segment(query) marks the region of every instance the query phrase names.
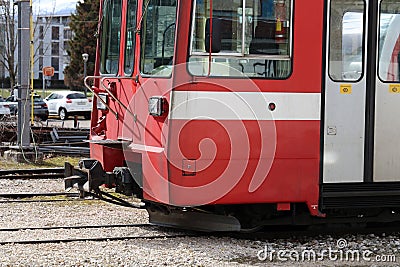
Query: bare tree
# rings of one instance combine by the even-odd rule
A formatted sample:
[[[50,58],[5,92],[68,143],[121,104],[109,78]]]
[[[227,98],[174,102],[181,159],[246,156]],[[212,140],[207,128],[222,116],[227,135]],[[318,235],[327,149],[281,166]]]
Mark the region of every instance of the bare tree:
[[[16,28],[16,14],[15,10],[14,5],[10,0],[0,0],[0,22],[2,25],[3,31],[1,32],[2,36],[0,39],[0,46],[5,51],[0,53],[0,63],[5,69],[9,73],[11,88],[15,85],[18,65],[15,59],[15,52],[17,47]]]
[[[10,78],[10,84],[12,89],[16,83],[18,63],[16,59],[17,41],[18,41],[16,28],[17,24],[17,12],[16,7],[11,0],[0,0],[0,44],[0,66],[3,66]],[[39,46],[37,46],[34,52],[34,61],[38,61],[38,52]],[[43,24],[44,26],[44,35],[50,26],[50,21]],[[47,17],[51,17],[55,10],[55,3],[54,1],[53,9]],[[37,29],[38,22],[36,21],[33,26],[35,32]],[[40,1],[36,2],[35,0],[35,4],[40,7]],[[38,8],[35,13],[41,13],[40,8]],[[37,37],[35,37],[34,43],[38,42]],[[47,47],[44,47],[45,50],[49,49],[48,45]],[[37,36],[35,33],[34,36]]]

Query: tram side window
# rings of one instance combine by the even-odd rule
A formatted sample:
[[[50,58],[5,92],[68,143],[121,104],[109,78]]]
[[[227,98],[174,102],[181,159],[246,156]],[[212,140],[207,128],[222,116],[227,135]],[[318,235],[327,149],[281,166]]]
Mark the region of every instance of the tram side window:
[[[177,0],[148,0],[148,6],[143,7],[144,20],[143,20],[141,32],[141,58],[140,69],[142,74],[155,76],[168,77],[171,75],[173,55],[174,55],[175,35],[176,12]]]
[[[135,44],[135,40],[136,36],[135,32],[136,28],[137,0],[128,0],[127,23],[126,35],[125,54],[124,72],[130,76],[133,72],[134,62]]]
[[[332,80],[337,81],[358,81],[362,76],[363,72],[364,28],[365,23],[364,20],[364,1],[351,1],[344,3],[340,0],[331,1],[330,23],[329,50],[329,75]]]
[[[291,0],[236,0],[232,1],[216,0],[195,0],[194,10],[189,69],[192,74],[202,76],[206,75],[219,76],[244,76],[270,78],[285,78],[289,76],[291,71],[291,30],[292,4]],[[211,64],[209,60],[209,50],[210,34],[213,42]],[[212,27],[213,34],[209,33]]]
[[[400,3],[396,0],[384,0],[381,2],[380,27],[379,52],[379,76],[381,80],[389,82],[400,82],[400,12]]]
[[[118,69],[119,55],[120,34],[121,16],[121,0],[104,0],[104,6],[102,15],[101,28],[101,55],[100,72],[103,74],[117,74]]]

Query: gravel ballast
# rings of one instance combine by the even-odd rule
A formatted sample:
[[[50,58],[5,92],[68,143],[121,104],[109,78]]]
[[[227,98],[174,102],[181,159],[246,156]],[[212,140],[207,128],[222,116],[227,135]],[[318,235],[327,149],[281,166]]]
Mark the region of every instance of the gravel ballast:
[[[340,237],[327,235],[299,238],[299,237],[264,240],[244,240],[222,235],[204,234],[197,236],[191,236],[171,238],[123,240],[117,241],[52,243],[46,244],[9,244],[0,246],[0,266],[267,266],[400,266],[400,235],[392,233],[378,235],[372,234],[345,235]],[[59,226],[102,225],[148,223],[148,216],[146,211],[117,206],[95,200],[32,203],[0,203],[0,229],[9,228]],[[93,237],[144,236],[184,234],[192,235],[193,233],[166,229],[158,227],[143,228],[139,227],[123,228],[36,230],[27,230],[10,232],[0,231],[0,241],[37,240]],[[1,192],[7,193],[18,192],[62,192],[63,188],[62,180],[20,181],[11,181],[1,180]],[[353,259],[345,257],[357,254],[361,257]]]

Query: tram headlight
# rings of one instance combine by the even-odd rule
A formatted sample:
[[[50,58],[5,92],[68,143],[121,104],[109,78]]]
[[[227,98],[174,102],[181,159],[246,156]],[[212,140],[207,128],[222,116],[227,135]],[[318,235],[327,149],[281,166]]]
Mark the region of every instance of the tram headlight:
[[[161,116],[165,111],[165,98],[161,96],[154,96],[149,98],[148,105],[149,114],[153,116]]]

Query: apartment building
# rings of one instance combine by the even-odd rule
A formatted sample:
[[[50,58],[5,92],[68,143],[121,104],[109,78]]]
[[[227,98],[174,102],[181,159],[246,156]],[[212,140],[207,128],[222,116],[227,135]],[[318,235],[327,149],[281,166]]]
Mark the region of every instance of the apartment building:
[[[63,72],[65,67],[68,66],[70,60],[67,52],[68,46],[68,42],[72,37],[72,32],[69,26],[71,14],[67,14],[63,15],[49,15],[37,16],[36,20],[35,41],[34,79],[42,79],[43,72],[42,71],[43,67],[50,66],[54,67],[55,73],[51,80],[64,80],[64,76]]]

